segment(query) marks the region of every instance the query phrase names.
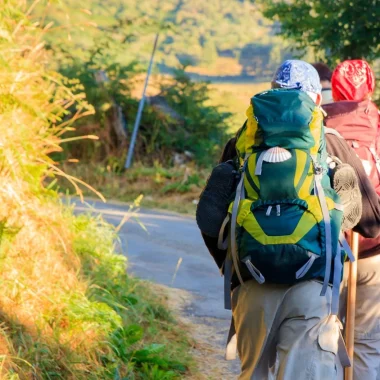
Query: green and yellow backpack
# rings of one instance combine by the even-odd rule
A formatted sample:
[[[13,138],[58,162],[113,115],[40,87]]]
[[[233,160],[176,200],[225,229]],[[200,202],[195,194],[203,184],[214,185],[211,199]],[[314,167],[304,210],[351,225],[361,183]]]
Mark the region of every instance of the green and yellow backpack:
[[[292,284],[301,281],[320,278],[323,283],[321,295],[325,294],[328,284],[333,283],[335,301],[333,313],[337,311],[337,302],[345,253],[340,244],[340,234],[342,219],[342,210],[337,193],[332,188],[327,174],[326,153],[322,111],[305,92],[295,90],[273,89],[254,96],[247,111],[247,120],[237,138],[236,147],[240,164],[241,178],[236,191],[236,196],[229,209],[230,228],[229,249],[229,257],[226,261],[225,270],[227,281],[232,267],[240,281],[250,276],[260,283],[266,282]]]

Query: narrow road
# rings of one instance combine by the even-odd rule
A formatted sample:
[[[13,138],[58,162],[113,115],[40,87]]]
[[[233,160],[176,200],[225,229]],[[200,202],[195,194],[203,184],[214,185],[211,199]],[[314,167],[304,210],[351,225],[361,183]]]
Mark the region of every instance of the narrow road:
[[[202,324],[216,332],[215,340],[212,344],[220,347],[224,346],[230,321],[230,312],[223,309],[223,280],[216,265],[204,245],[194,218],[179,215],[174,213],[149,210],[139,210],[138,217],[148,231],[142,229],[138,222],[132,218],[119,230],[123,251],[127,253],[129,272],[141,278],[171,287],[177,288],[191,292],[194,297],[194,302],[186,308],[185,312],[195,323]],[[122,220],[129,208],[127,204],[116,202],[104,203],[94,200],[87,200],[88,205],[84,205],[75,200],[77,212],[85,212],[92,209],[93,212],[100,212],[107,221],[117,226]],[[237,362],[230,363],[229,367],[236,373]]]

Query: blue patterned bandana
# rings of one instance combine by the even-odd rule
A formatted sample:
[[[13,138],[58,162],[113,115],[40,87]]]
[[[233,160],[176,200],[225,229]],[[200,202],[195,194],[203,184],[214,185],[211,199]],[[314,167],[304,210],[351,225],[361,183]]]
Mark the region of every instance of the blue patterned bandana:
[[[298,89],[305,92],[309,92],[317,94],[320,94],[322,89],[318,73],[314,67],[308,63],[300,60],[286,60],[277,70],[272,81],[272,87],[277,87],[293,89]]]

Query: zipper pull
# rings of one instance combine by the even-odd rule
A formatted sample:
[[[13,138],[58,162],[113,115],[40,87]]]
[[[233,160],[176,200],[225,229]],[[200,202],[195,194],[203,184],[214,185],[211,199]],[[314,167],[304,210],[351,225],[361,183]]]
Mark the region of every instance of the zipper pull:
[[[270,216],[272,210],[272,206],[268,206],[268,208],[266,212],[266,216]]]
[[[281,216],[281,212],[280,205],[277,205],[276,208],[277,212],[277,216]]]

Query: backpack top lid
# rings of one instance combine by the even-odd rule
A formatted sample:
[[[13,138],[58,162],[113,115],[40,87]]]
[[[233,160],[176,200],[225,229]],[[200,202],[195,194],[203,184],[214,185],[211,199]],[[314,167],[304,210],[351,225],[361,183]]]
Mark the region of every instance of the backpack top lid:
[[[307,93],[298,90],[288,89],[273,89],[271,90],[262,92],[254,96],[251,100],[251,104],[246,113],[248,119],[237,141],[237,150],[240,157],[242,158],[247,154],[261,151],[273,147],[281,147],[287,149],[300,149],[310,151],[310,155],[317,155],[323,136],[322,132],[323,120],[322,110],[316,105]]]

